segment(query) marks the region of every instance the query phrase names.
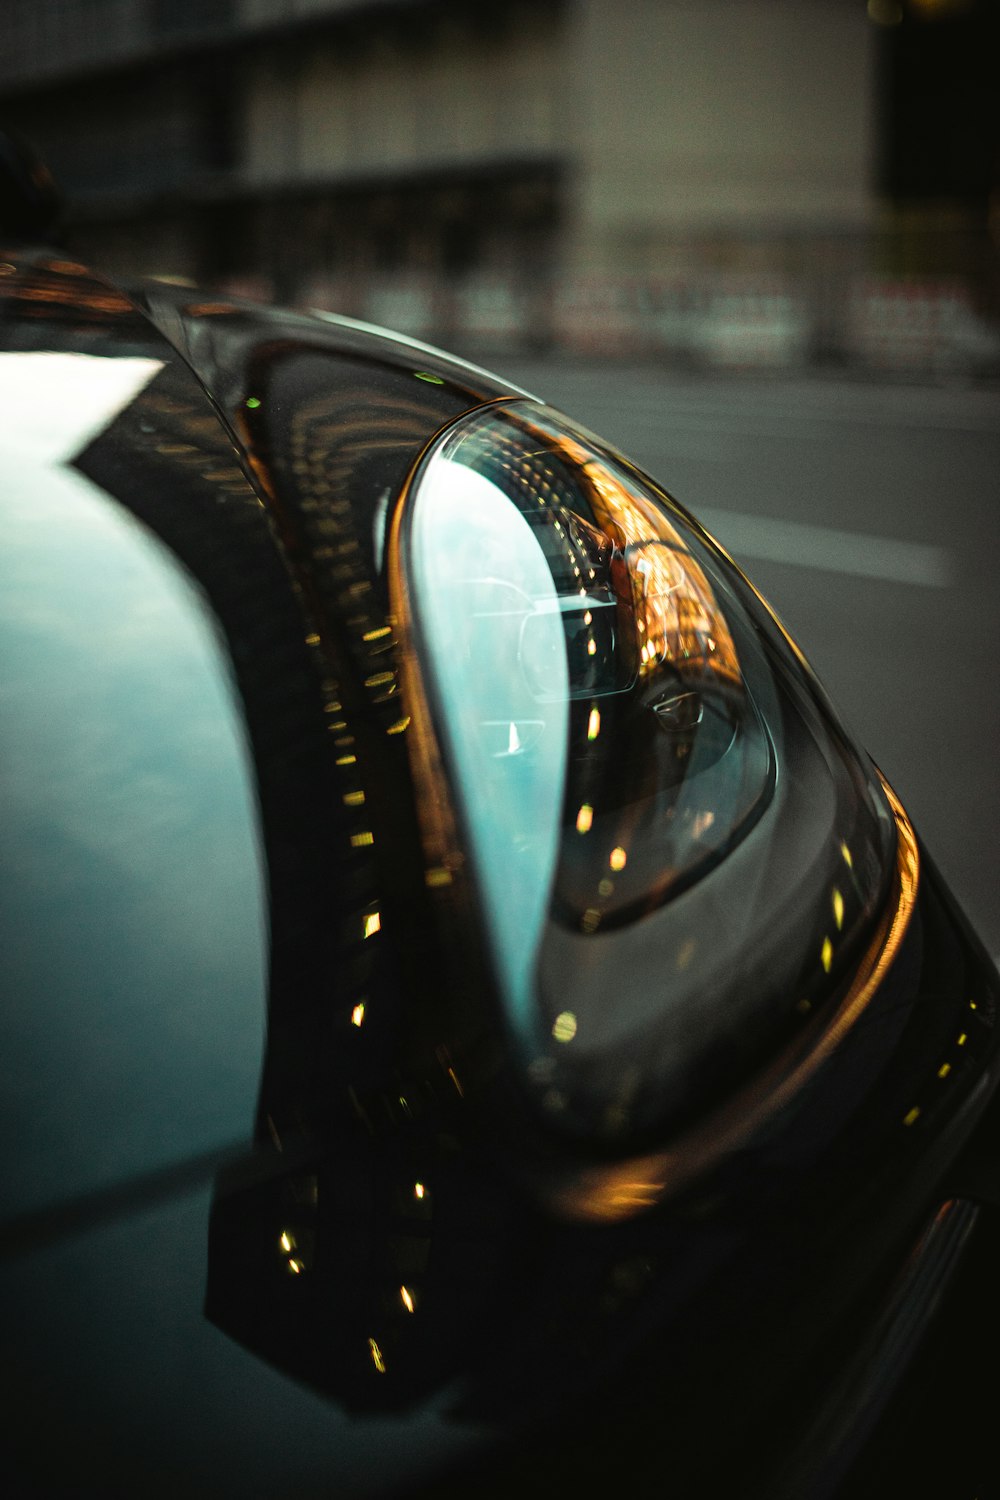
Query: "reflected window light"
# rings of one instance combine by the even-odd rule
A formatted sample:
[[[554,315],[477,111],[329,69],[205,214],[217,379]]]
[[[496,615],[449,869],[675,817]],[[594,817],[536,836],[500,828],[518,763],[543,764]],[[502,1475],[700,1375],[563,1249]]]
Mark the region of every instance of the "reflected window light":
[[[597,650],[596,643],[592,637],[588,642],[587,649],[587,653],[592,656],[595,655]]]
[[[921,1112],[919,1106],[914,1106],[904,1117],[903,1122],[904,1126],[912,1126],[919,1117]]]
[[[294,1235],[285,1229],[281,1234],[279,1240],[280,1249],[287,1254],[296,1248],[296,1241]]]
[[[287,1261],[287,1269],[290,1274],[299,1275],[305,1270],[304,1262],[297,1258],[293,1257]]]
[[[692,834],[695,839],[701,838],[713,825],[715,821],[715,815],[713,811],[709,810],[703,810],[697,814],[692,823]]]
[[[846,842],[842,842],[840,847],[842,856],[849,868],[853,868],[853,858],[850,850]]]
[[[405,1285],[400,1287],[400,1297],[403,1305],[409,1313],[415,1312],[415,1304],[414,1299],[409,1289]]]
[[[364,642],[369,643],[391,635],[391,626],[384,626],[367,631],[363,634],[362,639]]]
[[[589,804],[584,803],[579,809],[576,820],[576,828],[577,832],[583,834],[589,832],[592,826],[593,818],[593,807]]]
[[[376,911],[366,915],[364,923],[364,937],[367,939],[380,931],[381,927],[381,921],[380,912]]]
[[[956,1046],[964,1046],[967,1041],[967,1034],[963,1032],[958,1036]]]
[[[577,1032],[577,1019],[572,1012],[565,1011],[559,1014],[554,1021],[551,1033],[554,1039],[562,1043],[567,1043],[573,1040]]]
[[[584,624],[588,626],[592,624],[593,617],[591,611],[587,610],[584,614],[583,618]]]
[[[587,734],[588,741],[592,741],[596,740],[600,732],[601,718],[599,709],[595,706],[590,711]]]
[[[426,1188],[424,1184],[418,1181],[414,1185],[414,1195],[416,1199],[423,1200],[426,1195]]]
[[[345,806],[352,807],[357,807],[365,804],[365,792],[360,790],[344,794],[342,799]]]
[[[829,973],[832,965],[833,947],[832,943],[829,937],[825,937],[823,943],[821,951],[821,961],[825,972]]]
[[[676,962],[677,969],[682,971],[689,966],[697,951],[697,942],[695,938],[690,936],[685,939],[678,952]]]
[[[305,636],[306,644],[310,646],[316,646],[320,644],[320,637],[318,633],[312,632]]]
[[[361,1027],[364,1021],[365,1015],[365,1002],[360,1002],[352,1008],[351,1019],[352,1024],[356,1027]]]
[[[371,688],[385,685],[393,682],[396,674],[392,671],[385,671],[374,674],[365,679],[365,686]]]
[[[945,1079],[951,1071],[951,1064],[946,1062],[939,1068],[937,1076],[941,1079]]]
[[[609,859],[609,864],[614,871],[619,872],[624,869],[627,862],[627,852],[622,846],[618,846],[611,851]]]
[[[352,835],[350,840],[352,847],[358,848],[374,845],[374,838],[371,831],[366,830],[359,833]]]
[[[838,888],[834,888],[832,895],[832,903],[835,920],[838,930],[842,929],[843,925],[845,907],[843,897]]]
[[[403,733],[411,723],[410,716],[407,715],[396,721],[386,729],[386,733],[392,735]]]
[[[339,766],[346,766],[356,764],[357,760],[356,756],[352,754],[345,754],[336,758],[336,764]]]

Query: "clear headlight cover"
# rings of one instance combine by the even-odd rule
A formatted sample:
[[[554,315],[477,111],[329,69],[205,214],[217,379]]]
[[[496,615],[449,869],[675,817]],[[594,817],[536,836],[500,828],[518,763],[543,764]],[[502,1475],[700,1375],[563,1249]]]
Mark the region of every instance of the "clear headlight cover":
[[[553,1123],[574,1134],[621,1145],[685,1120],[719,1100],[794,1038],[845,984],[884,904],[897,848],[892,814],[868,760],[849,744],[794,647],[735,566],[668,496],[593,437],[531,402],[513,402],[471,412],[439,438],[414,476],[398,527],[398,560],[413,649],[415,681],[439,755],[445,790],[477,896],[476,905],[519,1069]]]

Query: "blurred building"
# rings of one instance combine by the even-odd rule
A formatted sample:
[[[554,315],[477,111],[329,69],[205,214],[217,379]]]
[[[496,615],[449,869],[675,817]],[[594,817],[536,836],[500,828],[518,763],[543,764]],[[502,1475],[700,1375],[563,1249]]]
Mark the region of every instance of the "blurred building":
[[[0,10],[0,120],[39,145],[74,203],[74,247],[116,272],[172,273],[250,293],[315,304],[472,345],[534,343],[776,363],[856,352],[877,297],[915,280],[971,317],[990,294],[997,253],[987,234],[989,200],[1000,162],[1000,129],[988,66],[967,78],[997,27],[988,0],[479,0],[8,0]]]

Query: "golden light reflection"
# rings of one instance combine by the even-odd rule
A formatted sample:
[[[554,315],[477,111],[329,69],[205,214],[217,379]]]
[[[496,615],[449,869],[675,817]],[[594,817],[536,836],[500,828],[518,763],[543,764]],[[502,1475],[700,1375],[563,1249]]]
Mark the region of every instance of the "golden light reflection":
[[[296,1242],[294,1236],[286,1230],[281,1233],[279,1240],[280,1249],[287,1254],[296,1248]]]
[[[351,1014],[351,1023],[356,1027],[360,1028],[363,1024],[365,1017],[365,1002],[360,1002],[353,1007]]]
[[[381,930],[381,919],[380,912],[376,911],[366,915],[364,923],[364,938],[368,939]]]
[[[426,1193],[426,1189],[424,1184],[418,1181],[414,1185],[414,1197],[420,1200],[424,1200]]]
[[[843,896],[838,888],[834,888],[832,894],[832,903],[834,916],[837,928],[841,930],[843,926],[845,908]]]
[[[821,951],[821,960],[824,971],[829,974],[832,965],[833,947],[829,937],[825,937],[823,943]]]
[[[297,1258],[292,1257],[286,1263],[288,1272],[294,1275],[300,1275],[305,1269],[304,1262]]]
[[[908,1127],[913,1125],[919,1117],[921,1112],[919,1106],[914,1106],[904,1117],[903,1124]]]
[[[941,1079],[945,1079],[951,1072],[951,1064],[946,1062],[939,1068],[937,1076]]]
[[[584,834],[590,831],[593,821],[593,807],[589,804],[583,804],[578,811],[576,822],[576,829],[578,833]]]
[[[840,846],[842,858],[849,868],[853,868],[853,858],[851,851],[846,842],[842,842]]]
[[[394,735],[402,733],[406,730],[411,721],[408,715],[396,721],[386,729],[386,733],[390,735]]]
[[[413,1296],[409,1289],[405,1285],[400,1287],[400,1298],[404,1306],[409,1313],[415,1312],[415,1304]]]
[[[352,807],[357,807],[365,804],[365,795],[364,791],[359,790],[346,793],[342,799],[345,806]]]
[[[609,859],[609,864],[614,871],[619,872],[625,868],[627,861],[627,852],[623,847],[618,846],[612,850]]]
[[[684,538],[655,503],[617,477],[606,464],[576,440],[562,435],[555,444],[587,477],[590,502],[598,524],[624,555],[635,619],[647,639],[641,655],[640,675],[645,675],[667,662],[686,674],[697,675],[708,671],[715,677],[738,684],[741,675],[735,645],[708,578],[689,550]]]
[[[567,1043],[573,1040],[577,1032],[577,1019],[572,1012],[565,1011],[559,1014],[554,1021],[551,1032],[554,1039],[562,1043]]]
[[[374,838],[371,831],[366,830],[351,836],[350,842],[352,846],[356,848],[370,846],[374,844]]]
[[[587,739],[592,742],[597,739],[600,733],[601,721],[600,711],[595,705],[590,711],[588,722]]]
[[[377,1372],[381,1374],[386,1372],[386,1366],[382,1352],[377,1342],[374,1338],[369,1338],[368,1343],[370,1353],[373,1364]]]

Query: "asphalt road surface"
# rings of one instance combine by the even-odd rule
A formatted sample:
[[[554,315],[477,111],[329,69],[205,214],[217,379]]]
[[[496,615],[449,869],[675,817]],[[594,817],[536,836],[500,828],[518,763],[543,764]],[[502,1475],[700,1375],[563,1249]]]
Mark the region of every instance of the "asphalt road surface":
[[[785,379],[737,375],[684,377],[647,368],[493,359],[492,366],[616,445],[692,510],[744,567],[810,657],[842,714],[894,786],[993,956],[1000,956],[1000,435],[1000,394],[991,390],[866,383],[832,378]]]

